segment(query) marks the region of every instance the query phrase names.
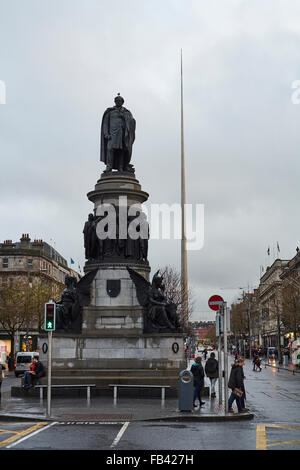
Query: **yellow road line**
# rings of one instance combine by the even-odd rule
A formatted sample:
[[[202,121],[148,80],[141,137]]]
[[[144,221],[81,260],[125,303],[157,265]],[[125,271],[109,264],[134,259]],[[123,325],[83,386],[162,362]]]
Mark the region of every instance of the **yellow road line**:
[[[5,429],[0,429],[0,434],[14,434],[19,432],[20,431],[16,431]]]
[[[288,441],[278,441],[268,440],[268,442],[273,442],[273,444],[267,444],[267,447],[269,447],[281,445],[294,445],[292,444],[300,445],[300,440]]]
[[[256,434],[256,449],[259,450],[266,450],[266,432],[265,425],[257,425]]]
[[[41,422],[22,431],[8,431],[6,432],[10,433],[14,432],[15,434],[9,438],[5,440],[0,442],[0,447],[6,446],[6,445],[11,443],[22,437],[27,435],[36,430],[48,424],[47,422]]]

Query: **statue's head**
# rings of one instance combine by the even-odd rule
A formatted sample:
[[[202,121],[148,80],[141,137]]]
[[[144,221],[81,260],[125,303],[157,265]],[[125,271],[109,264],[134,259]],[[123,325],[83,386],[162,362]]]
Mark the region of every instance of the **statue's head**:
[[[65,284],[67,287],[71,287],[73,285],[75,286],[77,282],[76,278],[74,276],[66,275],[65,280]]]
[[[163,282],[163,276],[159,276],[159,270],[158,270],[153,277],[153,280],[152,281],[158,288],[162,286]]]
[[[124,103],[124,100],[122,96],[121,97],[119,92],[117,96],[114,100],[115,103],[117,107],[121,107]]]
[[[91,212],[88,216],[88,220],[91,221],[93,221],[94,217],[94,216]]]

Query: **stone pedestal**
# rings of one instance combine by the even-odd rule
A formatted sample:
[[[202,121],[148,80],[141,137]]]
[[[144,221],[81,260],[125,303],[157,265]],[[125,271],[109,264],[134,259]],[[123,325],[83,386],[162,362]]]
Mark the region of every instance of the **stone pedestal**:
[[[135,287],[127,270],[128,265],[149,281],[150,267],[147,260],[128,257],[123,253],[109,253],[99,259],[86,261],[85,272],[97,269],[97,273],[91,285],[91,301],[89,306],[82,309],[82,333],[77,335],[53,333],[53,383],[96,383],[98,388],[107,387],[109,383],[170,385],[173,389],[177,388],[179,372],[187,367],[184,355],[184,338],[182,333],[163,333],[144,334],[144,320],[145,312],[139,303]],[[94,203],[94,211],[96,215],[100,204],[106,203],[113,204],[118,211],[123,210],[122,203],[127,201],[128,206],[134,204],[142,210],[141,206],[148,198],[148,194],[144,192],[133,174],[108,173],[98,180],[94,190],[88,193],[89,200]],[[40,336],[40,358],[46,365],[47,359],[46,346],[48,337]]]

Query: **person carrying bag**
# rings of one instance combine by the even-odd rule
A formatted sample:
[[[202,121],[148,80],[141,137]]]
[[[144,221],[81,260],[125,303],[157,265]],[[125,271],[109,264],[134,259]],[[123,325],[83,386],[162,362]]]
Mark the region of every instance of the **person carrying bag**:
[[[243,370],[244,360],[243,358],[239,358],[232,366],[232,367],[228,383],[228,387],[232,390],[231,396],[229,397],[228,404],[228,412],[234,412],[232,406],[235,399],[239,413],[247,412],[249,410],[245,406],[245,397],[244,378],[244,374]]]

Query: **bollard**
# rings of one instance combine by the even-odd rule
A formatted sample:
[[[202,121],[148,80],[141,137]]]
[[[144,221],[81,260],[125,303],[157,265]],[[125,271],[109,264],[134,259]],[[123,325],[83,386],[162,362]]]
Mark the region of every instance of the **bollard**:
[[[180,372],[178,380],[179,380],[178,391],[178,407],[179,411],[192,411],[193,409],[194,382],[193,374],[189,370],[185,370]]]

